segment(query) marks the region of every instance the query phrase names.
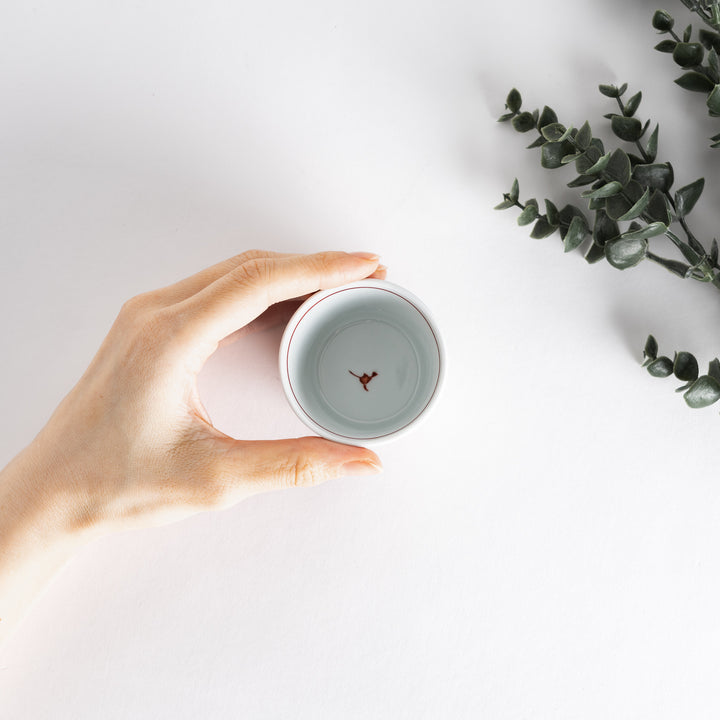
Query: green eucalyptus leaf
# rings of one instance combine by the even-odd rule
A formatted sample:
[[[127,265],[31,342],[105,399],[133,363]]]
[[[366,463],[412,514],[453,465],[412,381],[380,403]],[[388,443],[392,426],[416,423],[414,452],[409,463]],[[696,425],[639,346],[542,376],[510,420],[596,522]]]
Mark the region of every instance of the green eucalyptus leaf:
[[[714,49],[718,52],[720,52],[720,35],[716,32],[711,31],[701,28],[698,34],[698,38],[699,40],[707,50]]]
[[[558,120],[557,116],[554,110],[548,106],[544,106],[544,107],[538,118],[537,125],[539,129],[541,129],[549,124],[556,123]]]
[[[643,352],[643,356],[651,360],[655,360],[657,357],[658,349],[658,345],[657,341],[651,333],[647,339]]]
[[[519,197],[519,183],[516,177],[512,184],[511,189],[509,194],[509,198],[514,201],[517,201]]]
[[[535,221],[538,216],[538,208],[536,204],[532,204],[528,201],[525,207],[518,217],[517,220],[518,225],[523,226],[527,225]]]
[[[628,239],[622,236],[608,241],[604,247],[605,257],[611,265],[619,269],[626,269],[635,266],[645,258],[648,244],[646,238],[634,238]]]
[[[585,186],[594,183],[598,178],[594,175],[581,175],[576,178],[567,184],[568,187],[573,188]]]
[[[619,97],[618,89],[615,85],[600,84],[598,87],[599,91],[604,95],[611,98],[615,98]]]
[[[708,375],[716,380],[720,381],[720,361],[718,358],[714,358],[709,364]]]
[[[625,221],[632,220],[638,217],[642,214],[649,203],[650,197],[650,188],[646,188],[642,196],[632,205],[630,209],[617,218],[620,221]]]
[[[572,129],[571,127],[566,128],[563,124],[555,122],[547,125],[541,128],[541,133],[546,140],[550,142],[561,142],[568,138]]]
[[[564,251],[568,252],[578,247],[583,241],[589,231],[584,217],[574,216],[563,239],[564,243]]]
[[[673,372],[678,379],[686,382],[698,379],[699,369],[697,359],[691,353],[684,351],[680,351],[675,354],[673,366]]]
[[[711,250],[709,258],[710,262],[712,266],[717,266],[718,262],[718,243],[717,239],[713,239],[711,245]]]
[[[720,82],[720,59],[717,52],[715,48],[712,48],[708,54],[708,64],[710,69],[714,76],[715,82]]]
[[[504,194],[505,200],[499,204],[494,207],[495,210],[503,210],[515,206],[515,202],[506,194]]]
[[[603,248],[607,241],[618,237],[620,233],[619,227],[617,223],[607,215],[604,210],[596,213],[593,231],[593,243]]]
[[[547,142],[543,144],[541,151],[541,166],[547,169],[555,169],[562,166],[562,159],[564,155],[563,143]]]
[[[673,28],[674,24],[674,19],[669,13],[663,10],[657,10],[654,14],[652,20],[652,26],[656,29],[662,32],[667,32]]]
[[[576,160],[576,170],[581,174],[592,174],[588,171],[601,159],[602,155],[599,149],[592,145]]]
[[[656,124],[655,128],[649,138],[647,144],[645,151],[651,162],[655,161],[657,154],[658,146],[659,124]]]
[[[513,113],[517,113],[520,109],[522,104],[522,100],[521,95],[517,89],[513,88],[509,93],[506,99],[506,106],[509,111]]]
[[[677,44],[673,52],[673,60],[682,67],[693,67],[701,64],[704,57],[704,47],[699,43],[682,42]]]
[[[555,227],[559,226],[560,222],[560,217],[559,212],[556,206],[550,200],[546,199],[545,202],[546,212],[546,216],[549,223]]]
[[[561,163],[564,165],[569,164],[577,160],[583,153],[579,152],[564,156],[561,160]]]
[[[655,50],[666,53],[672,53],[674,50],[677,43],[674,40],[666,39],[657,44],[654,48]]]
[[[533,149],[539,147],[540,147],[546,142],[542,135],[539,135],[537,139],[527,146],[527,149]]]
[[[642,198],[644,191],[642,187],[635,181],[631,181],[623,188],[623,192],[611,197],[607,199],[606,207],[606,211],[609,217],[613,220],[619,220]]]
[[[575,144],[583,150],[587,150],[590,146],[592,139],[592,130],[587,120],[580,128],[574,138]]]
[[[704,188],[704,178],[700,178],[692,183],[679,189],[675,194],[675,207],[677,216],[679,219],[684,217],[692,211]]]
[[[697,92],[708,93],[714,89],[714,83],[705,75],[695,71],[690,71],[677,78],[674,82],[684,89]]]
[[[633,116],[638,108],[642,99],[642,92],[638,92],[629,99],[625,106],[623,111],[623,115],[628,116]]]
[[[663,223],[659,222],[654,222],[642,227],[637,228],[639,229],[629,231],[621,235],[621,239],[626,240],[632,240],[645,239],[664,234],[667,230],[667,226]]]
[[[673,368],[673,364],[669,357],[664,356],[660,356],[647,365],[647,370],[649,374],[655,377],[668,377],[672,374]]]
[[[623,83],[617,90],[617,96],[620,97],[626,92],[628,86],[627,83]]]
[[[579,207],[571,204],[566,204],[560,211],[559,215],[560,219],[560,227],[561,237],[564,239],[566,233],[574,217],[578,217],[582,219],[586,227],[588,227],[587,221],[583,212]]]
[[[707,106],[710,111],[716,114],[720,114],[720,84],[716,84],[712,90],[709,94],[706,101]]]
[[[527,132],[535,128],[535,119],[531,113],[527,112],[522,112],[513,118],[512,123],[515,130],[522,133]]]
[[[687,43],[690,41],[692,32],[692,25],[688,25],[685,30],[683,34],[683,42]]]
[[[672,167],[669,163],[651,163],[653,164],[637,165],[633,168],[632,178],[643,186],[660,189],[662,191],[668,191],[674,182],[674,173]]]
[[[703,375],[693,382],[689,389],[684,393],[684,398],[689,407],[696,409],[706,407],[720,399],[720,381],[717,379],[708,375]]]
[[[612,152],[610,159],[605,169],[605,176],[610,179],[618,182],[624,186],[630,181],[631,175],[631,164],[628,154],[619,148]]]
[[[588,263],[593,264],[605,258],[604,248],[593,243],[590,246],[587,252],[584,257]]]
[[[544,216],[540,216],[537,220],[530,235],[531,238],[538,239],[544,238],[552,234],[557,230],[557,226],[551,225]]]
[[[641,122],[637,118],[629,117],[625,117],[621,115],[613,115],[611,121],[611,128],[614,134],[621,139],[630,142],[635,142],[642,136],[643,130]]]
[[[662,222],[668,226],[671,221],[671,215],[667,200],[662,191],[656,188],[651,194],[650,201],[646,209],[646,215],[650,220]]]
[[[601,174],[607,167],[610,161],[611,157],[611,152],[604,155],[596,162],[585,170],[583,171],[587,175]]]
[[[583,192],[581,197],[593,199],[606,198],[617,194],[622,191],[623,187],[622,183],[617,181],[611,181],[596,189]]]

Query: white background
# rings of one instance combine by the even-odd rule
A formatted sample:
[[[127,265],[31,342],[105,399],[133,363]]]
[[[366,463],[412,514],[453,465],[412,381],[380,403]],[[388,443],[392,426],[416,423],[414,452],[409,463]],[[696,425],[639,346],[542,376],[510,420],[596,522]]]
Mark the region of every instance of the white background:
[[[703,99],[672,84],[680,69],[652,48],[658,39],[650,24],[655,2],[429,2],[425,0],[132,2],[6,2],[0,16],[0,196],[2,348],[0,465],[29,442],[87,365],[124,300],[252,247],[301,252],[334,249],[378,251],[393,280],[418,294],[433,310],[444,333],[450,364],[442,401],[418,431],[380,450],[386,471],[378,478],[346,478],[316,488],[258,496],[230,510],[153,530],[129,532],[90,545],[57,576],[0,655],[0,719],[225,718],[716,718],[720,712],[720,536],[719,407],[692,412],[673,391],[677,381],[651,379],[640,365],[645,336],[653,331],[664,353],[693,350],[703,366],[720,351],[718,295],[712,287],[680,280],[650,264],[624,272],[563,252],[558,236],[533,241],[509,212],[491,210],[518,175],[522,196],[571,200],[571,170],[546,173],[526,146],[532,139],[495,122],[510,87],[519,87],[529,108],[551,104],[566,123],[592,122],[596,136],[610,137],[602,114],[613,109],[596,84],[626,81],[645,94],[638,116],[660,120],[660,158],[673,161],[677,187],[704,174],[708,184],[690,223],[708,244],[719,222],[717,158],[706,139],[720,129],[705,113]],[[221,350],[201,375],[202,395],[217,426],[240,438],[306,434],[282,397],[275,361],[279,329]],[[681,27],[696,20],[674,0],[667,0]]]

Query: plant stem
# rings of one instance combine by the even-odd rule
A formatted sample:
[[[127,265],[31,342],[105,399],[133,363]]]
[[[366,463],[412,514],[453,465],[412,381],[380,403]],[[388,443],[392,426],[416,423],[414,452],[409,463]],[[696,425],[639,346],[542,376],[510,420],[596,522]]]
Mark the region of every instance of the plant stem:
[[[707,252],[701,243],[695,237],[687,225],[684,218],[677,218],[686,235],[690,247],[697,253],[702,256],[706,256]],[[644,161],[647,163],[651,162],[651,158],[647,154],[639,140],[634,142]],[[673,198],[667,190],[662,190],[663,194],[668,201],[673,212],[677,216],[675,203]],[[615,97],[623,117],[625,115],[626,107],[620,97]]]

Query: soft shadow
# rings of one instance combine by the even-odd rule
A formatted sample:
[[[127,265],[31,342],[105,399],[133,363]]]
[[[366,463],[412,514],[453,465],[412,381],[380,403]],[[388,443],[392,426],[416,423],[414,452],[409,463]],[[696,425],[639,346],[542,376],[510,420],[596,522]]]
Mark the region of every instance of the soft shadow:
[[[626,353],[636,362],[643,360],[643,349],[654,322],[657,318],[653,319],[653,314],[651,310],[640,310],[628,308],[626,304],[614,299],[608,313],[612,320],[612,324],[616,329]],[[656,328],[655,333],[659,332]]]

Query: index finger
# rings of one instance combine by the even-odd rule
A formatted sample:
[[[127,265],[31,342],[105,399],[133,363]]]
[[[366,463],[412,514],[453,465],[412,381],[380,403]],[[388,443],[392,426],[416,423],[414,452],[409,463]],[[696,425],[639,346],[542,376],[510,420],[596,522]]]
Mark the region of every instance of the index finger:
[[[202,348],[203,359],[207,359],[221,340],[262,314],[267,308],[276,303],[365,278],[372,274],[378,267],[379,257],[371,253],[323,252],[309,255],[255,258],[239,265],[194,295],[172,307],[182,319],[181,337],[198,349]]]

